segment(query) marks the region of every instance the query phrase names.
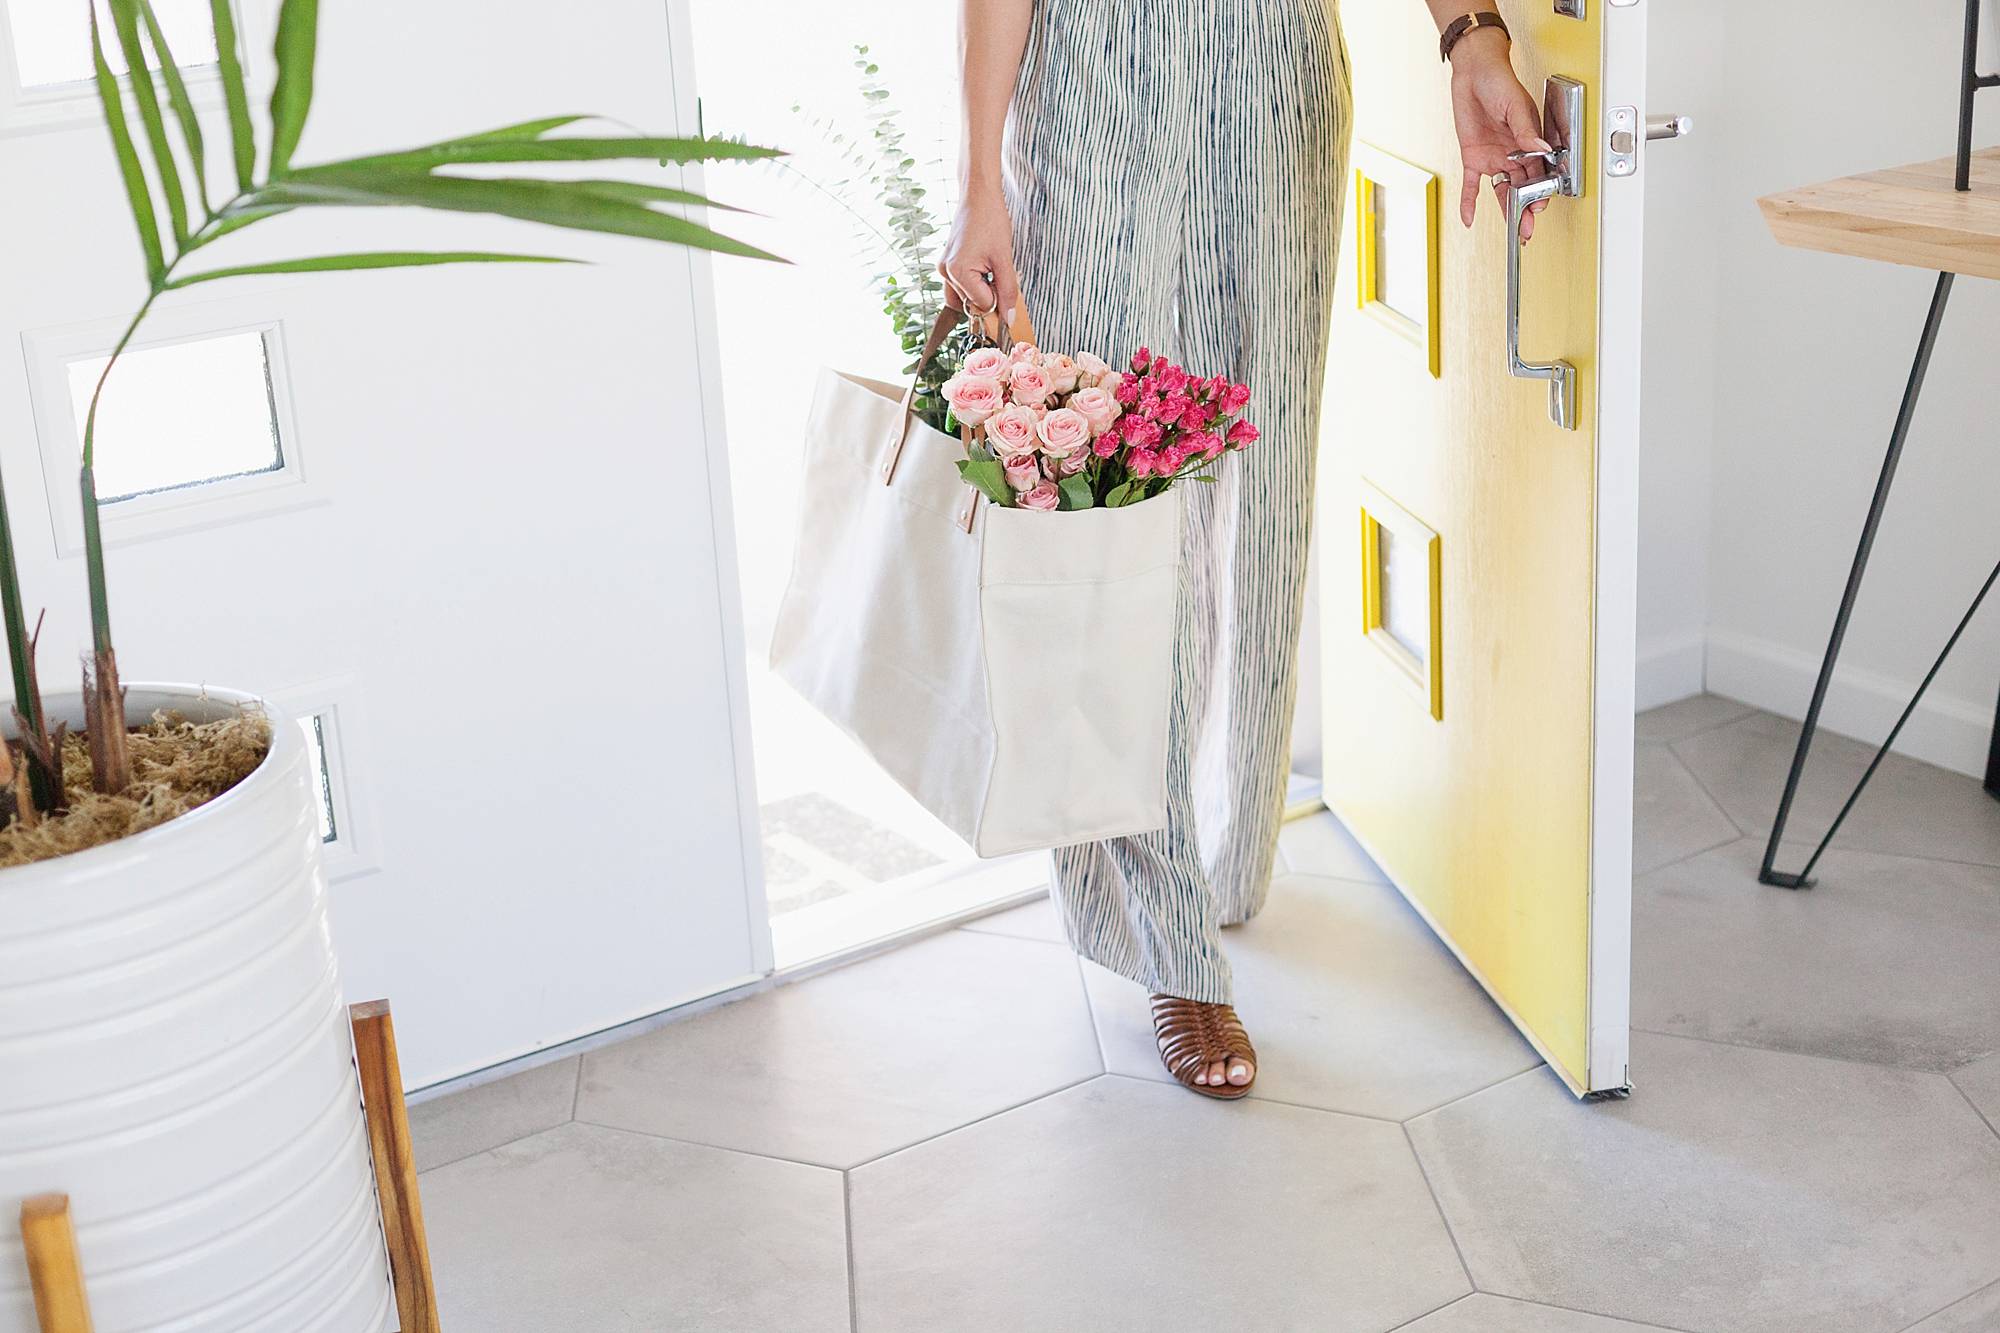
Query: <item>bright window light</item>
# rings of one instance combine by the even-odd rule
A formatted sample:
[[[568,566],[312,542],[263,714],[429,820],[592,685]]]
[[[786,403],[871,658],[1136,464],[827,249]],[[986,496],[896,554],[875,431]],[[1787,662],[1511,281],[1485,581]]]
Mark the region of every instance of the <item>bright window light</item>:
[[[319,828],[323,844],[336,841],[337,833],[332,797],[332,782],[326,745],[323,719],[319,714],[297,719],[307,745],[317,806]]]
[[[83,5],[73,0],[6,0],[20,85],[27,90],[90,80],[93,76],[88,23]],[[217,53],[208,0],[153,0],[153,7],[178,66],[185,68],[216,63]],[[115,72],[123,73],[127,68],[105,0],[96,0],[107,62]]]
[[[106,384],[96,426],[95,470],[100,504],[281,469],[284,461],[271,382],[268,348],[262,331],[250,331],[127,351]],[[107,360],[101,357],[71,362],[67,371],[79,442],[92,396]]]

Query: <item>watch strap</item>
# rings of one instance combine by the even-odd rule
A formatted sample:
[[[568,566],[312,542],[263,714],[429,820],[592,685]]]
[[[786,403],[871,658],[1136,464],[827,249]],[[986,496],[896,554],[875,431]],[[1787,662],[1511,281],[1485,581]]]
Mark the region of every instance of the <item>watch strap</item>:
[[[1484,27],[1495,27],[1512,40],[1503,17],[1495,11],[1478,11],[1455,18],[1444,30],[1440,39],[1441,60],[1449,62],[1453,49],[1466,34]]]

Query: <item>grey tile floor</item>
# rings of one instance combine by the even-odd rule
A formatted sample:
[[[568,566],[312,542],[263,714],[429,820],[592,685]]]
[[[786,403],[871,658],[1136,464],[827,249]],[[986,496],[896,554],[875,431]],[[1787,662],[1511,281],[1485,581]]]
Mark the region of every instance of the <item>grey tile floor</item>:
[[[460,1333],[614,1330],[1352,1330],[1356,1333],[1970,1333],[2000,1330],[2000,813],[1970,779],[1893,760],[1807,895],[1758,887],[1755,862],[1795,731],[1788,722],[1705,697],[1639,719],[1632,1098],[1579,1105],[1500,1016],[1329,815],[1289,827],[1269,908],[1230,936],[1242,1007],[1265,1061],[1253,1098],[1223,1106],[1173,1088],[1156,1064],[1140,988],[1072,958],[1043,900],[609,1046],[412,1108],[444,1326]],[[1859,752],[1838,741],[1823,750],[1799,807],[1802,834],[1836,805]]]

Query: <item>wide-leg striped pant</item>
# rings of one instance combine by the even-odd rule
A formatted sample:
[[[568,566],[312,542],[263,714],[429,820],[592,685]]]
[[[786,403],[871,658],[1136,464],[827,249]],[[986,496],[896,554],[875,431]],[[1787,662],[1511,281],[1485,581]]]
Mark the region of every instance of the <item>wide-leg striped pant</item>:
[[[1184,484],[1186,551],[1170,740],[1168,828],[1158,833],[1057,850],[1054,884],[1072,945],[1083,955],[1156,991],[1212,1003],[1231,1000],[1231,976],[1218,931],[1259,911],[1267,894],[1288,774],[1321,387],[1349,137],[1349,85],[1334,0],[1040,0],[1008,127],[1007,168],[1018,272],[1043,347],[1092,352],[1118,363],[1143,345],[1167,352],[1197,374],[1226,373],[1253,386],[1249,414],[1264,434],[1248,451],[1226,458],[1215,485]]]

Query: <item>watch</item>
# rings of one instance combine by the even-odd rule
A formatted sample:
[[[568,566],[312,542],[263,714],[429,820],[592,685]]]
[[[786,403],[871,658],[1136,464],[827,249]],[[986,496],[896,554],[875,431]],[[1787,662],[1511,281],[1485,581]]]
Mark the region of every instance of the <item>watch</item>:
[[[1441,60],[1449,62],[1453,49],[1465,35],[1479,28],[1496,27],[1511,40],[1511,36],[1501,15],[1492,11],[1480,11],[1461,16],[1450,23],[1442,33],[1440,41]]]

